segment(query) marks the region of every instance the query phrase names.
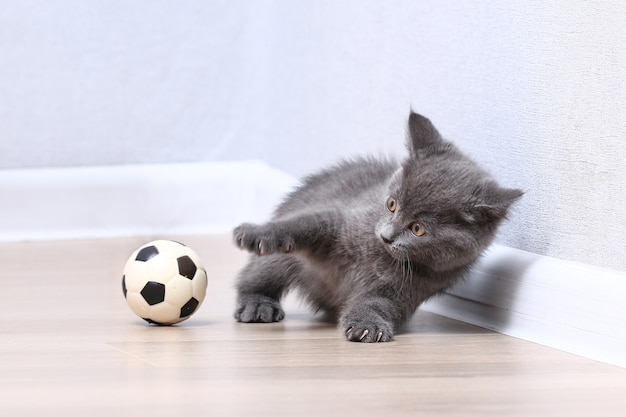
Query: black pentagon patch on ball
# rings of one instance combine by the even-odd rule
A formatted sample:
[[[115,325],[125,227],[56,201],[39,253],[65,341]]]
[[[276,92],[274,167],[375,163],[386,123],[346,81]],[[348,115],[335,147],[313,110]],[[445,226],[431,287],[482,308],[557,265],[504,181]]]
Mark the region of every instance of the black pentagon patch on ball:
[[[199,301],[192,297],[185,305],[181,308],[180,317],[181,318],[187,317],[194,313],[199,304]]]
[[[191,280],[196,275],[197,268],[195,264],[192,259],[188,256],[182,256],[177,259],[179,272],[180,275],[187,278]]]
[[[154,305],[163,302],[165,298],[165,286],[164,284],[152,281],[148,281],[140,293],[142,296],[149,305]]]
[[[127,289],[125,281],[125,275],[123,275],[122,282],[122,288],[124,297],[126,298],[127,294]]]
[[[144,320],[150,324],[160,325],[164,325],[163,324],[153,320],[149,318],[143,318]]]
[[[149,246],[142,248],[137,254],[135,260],[145,262],[159,254],[159,252],[156,246]]]

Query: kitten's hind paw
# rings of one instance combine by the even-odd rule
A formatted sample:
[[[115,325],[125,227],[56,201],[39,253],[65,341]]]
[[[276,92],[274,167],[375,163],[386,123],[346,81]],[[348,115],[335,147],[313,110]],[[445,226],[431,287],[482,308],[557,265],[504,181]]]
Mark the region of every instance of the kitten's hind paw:
[[[234,316],[237,321],[247,323],[268,323],[281,321],[285,315],[279,301],[269,297],[261,295],[250,295],[240,297]]]
[[[235,245],[242,249],[256,254],[260,256],[276,253],[289,253],[293,251],[295,246],[293,239],[289,236],[283,236],[273,231],[271,226],[261,226],[245,223],[234,229],[233,236]]]

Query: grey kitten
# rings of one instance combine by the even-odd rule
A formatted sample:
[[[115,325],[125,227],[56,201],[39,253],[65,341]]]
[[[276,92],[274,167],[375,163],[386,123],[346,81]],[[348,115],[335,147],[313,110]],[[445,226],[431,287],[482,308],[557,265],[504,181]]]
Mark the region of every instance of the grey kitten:
[[[466,274],[484,249],[492,242],[498,225],[505,218],[508,207],[523,194],[520,190],[501,188],[493,178],[458,150],[452,143],[445,141],[427,118],[412,112],[409,117],[407,144],[410,155],[401,164],[385,159],[358,159],[344,162],[306,178],[301,186],[287,196],[270,221],[262,225],[242,224],[234,230],[234,239],[237,246],[254,254],[239,276],[237,283],[238,301],[235,317],[239,322],[275,322],[285,318],[279,300],[289,289],[296,289],[315,308],[321,310],[337,321],[348,340],[366,342],[384,342],[392,340],[399,326],[409,319],[421,303],[455,283]]]

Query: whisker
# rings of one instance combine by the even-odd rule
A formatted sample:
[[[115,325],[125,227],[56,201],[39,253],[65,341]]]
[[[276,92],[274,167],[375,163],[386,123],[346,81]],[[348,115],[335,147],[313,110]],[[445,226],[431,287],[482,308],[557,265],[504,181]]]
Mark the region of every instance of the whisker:
[[[412,278],[413,274],[413,270],[409,255],[407,251],[402,251],[400,257],[394,259],[394,265],[396,272],[400,274],[400,284],[397,290],[396,295],[400,295],[403,291],[406,285],[410,285]]]

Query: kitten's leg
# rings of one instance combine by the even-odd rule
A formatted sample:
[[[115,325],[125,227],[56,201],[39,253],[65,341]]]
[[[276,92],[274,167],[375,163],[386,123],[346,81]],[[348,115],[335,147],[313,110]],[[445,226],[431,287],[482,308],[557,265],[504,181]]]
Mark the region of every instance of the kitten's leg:
[[[241,322],[262,322],[266,323],[279,321],[284,318],[284,313],[279,301],[281,297],[288,288],[295,276],[299,273],[300,267],[299,261],[294,256],[269,256],[252,258],[239,275],[236,286],[237,292],[237,306],[234,317]]]
[[[323,257],[328,255],[332,250],[342,223],[342,219],[338,212],[322,212],[318,213],[308,213],[281,220],[272,221],[262,225],[244,224],[237,227],[233,233],[235,244],[239,247],[261,256],[275,253],[306,252],[311,255]]]

